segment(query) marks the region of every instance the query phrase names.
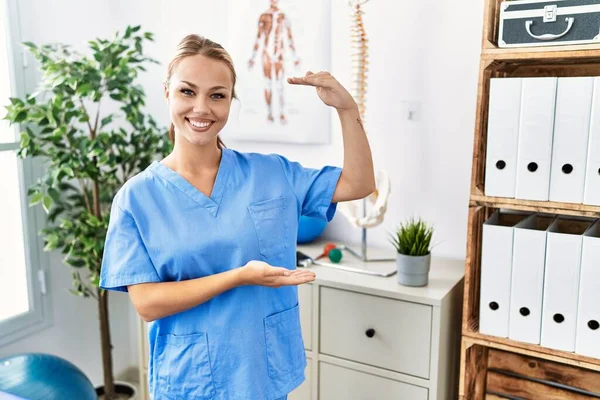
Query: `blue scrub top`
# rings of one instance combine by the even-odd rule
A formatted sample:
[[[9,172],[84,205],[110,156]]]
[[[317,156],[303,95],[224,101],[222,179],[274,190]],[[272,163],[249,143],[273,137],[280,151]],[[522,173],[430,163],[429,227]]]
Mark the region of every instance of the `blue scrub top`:
[[[295,269],[297,229],[300,214],[332,220],[337,206],[331,202],[341,172],[340,168],[327,166],[321,169],[309,169],[276,154],[243,153],[224,148],[211,196],[207,197],[177,173],[161,163],[155,161],[145,170],[128,181],[114,197],[104,251],[99,287],[127,292],[127,285],[150,282],[180,281],[208,276],[242,266],[251,260],[262,260],[272,265]],[[149,390],[155,399],[181,399],[274,400],[286,395],[303,382],[306,359],[300,325],[296,285],[274,288],[259,286],[241,286],[225,292],[202,304],[186,311],[149,323]]]

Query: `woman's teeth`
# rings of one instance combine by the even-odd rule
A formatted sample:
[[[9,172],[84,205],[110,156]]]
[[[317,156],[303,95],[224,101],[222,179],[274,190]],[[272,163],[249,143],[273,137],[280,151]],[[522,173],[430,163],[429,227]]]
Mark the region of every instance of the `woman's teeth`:
[[[211,125],[212,122],[201,122],[193,121],[188,119],[188,120],[192,126],[199,128],[205,128]]]

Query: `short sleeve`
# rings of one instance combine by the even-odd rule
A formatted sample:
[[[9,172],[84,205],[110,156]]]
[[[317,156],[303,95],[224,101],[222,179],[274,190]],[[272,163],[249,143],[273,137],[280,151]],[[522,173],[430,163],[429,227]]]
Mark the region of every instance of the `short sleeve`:
[[[130,213],[122,210],[120,206],[113,201],[102,261],[100,281],[100,288],[126,292],[128,285],[161,281],[152,263],[133,217]]]
[[[340,167],[326,166],[320,169],[306,168],[297,162],[288,161],[285,157],[277,155],[277,157],[282,167],[287,180],[291,188],[298,200],[301,207],[301,215],[326,219],[328,222],[332,220],[335,214],[337,204],[331,202],[342,171]]]

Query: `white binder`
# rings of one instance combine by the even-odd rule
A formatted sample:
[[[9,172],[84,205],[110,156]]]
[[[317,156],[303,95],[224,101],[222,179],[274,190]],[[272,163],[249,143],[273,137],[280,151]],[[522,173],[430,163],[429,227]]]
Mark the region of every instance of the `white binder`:
[[[592,105],[589,140],[588,145],[587,163],[583,204],[596,205],[600,206],[600,78],[596,77],[594,80],[594,87]]]
[[[600,219],[584,234],[583,240],[580,283],[576,337],[576,353],[600,359]]]
[[[490,95],[488,113],[485,182],[485,196],[514,198],[515,194],[517,150],[518,139],[522,78],[493,78],[490,82]]]
[[[549,348],[571,352],[575,352],[575,341],[577,310],[582,242],[583,234],[591,225],[590,221],[571,219],[558,217],[551,226],[548,233],[547,242],[545,274],[542,319],[541,345]]]
[[[514,230],[513,261],[510,296],[509,339],[535,344],[540,344],[542,307],[546,245],[547,232],[555,217],[550,215],[534,214],[516,225]]]
[[[515,197],[521,199],[547,201],[549,194],[550,172],[556,89],[557,78],[524,78],[522,84],[521,110],[518,147],[516,185]]]
[[[590,122],[590,113],[591,109],[594,78],[590,77],[570,77],[568,78],[558,78],[557,88],[554,129],[549,200],[559,202],[582,203],[583,197]]]
[[[508,337],[509,310],[512,261],[513,238],[514,226],[528,216],[524,214],[513,214],[496,212],[483,224],[482,231],[480,304],[479,323],[479,329],[480,333],[501,337]]]

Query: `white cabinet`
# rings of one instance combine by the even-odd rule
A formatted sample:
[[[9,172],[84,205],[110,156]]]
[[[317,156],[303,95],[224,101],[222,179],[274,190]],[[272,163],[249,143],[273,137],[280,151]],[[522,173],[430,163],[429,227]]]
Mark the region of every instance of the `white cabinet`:
[[[289,400],[453,400],[457,398],[464,261],[435,257],[432,260],[429,285],[417,288],[398,285],[396,275],[386,278],[366,275],[323,267],[312,267],[316,275],[316,281],[298,287],[301,326],[307,357],[306,381],[289,395]],[[147,378],[147,345],[141,347],[141,379]],[[321,253],[322,245],[315,244],[308,246],[300,246],[299,250],[314,257]],[[140,331],[142,335],[141,343],[148,342],[143,322]],[[147,387],[146,379],[141,385]]]
[[[311,308],[311,318],[302,319],[301,324],[310,325],[312,335],[306,345],[310,374],[307,378],[311,386],[310,393],[302,386],[293,393],[292,400],[452,400],[457,399],[464,267],[464,261],[433,256],[428,285],[420,288],[398,285],[396,275],[386,278],[324,267],[310,267],[316,274],[315,282],[299,287],[300,312],[309,314],[307,308]],[[305,246],[299,246],[298,250],[313,258],[322,252],[322,243]],[[353,257],[345,252],[344,258]]]

